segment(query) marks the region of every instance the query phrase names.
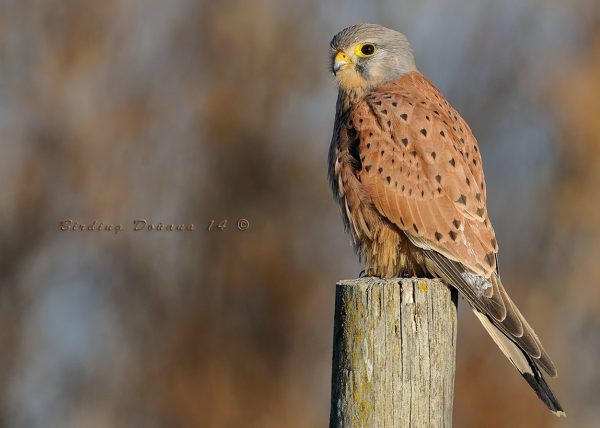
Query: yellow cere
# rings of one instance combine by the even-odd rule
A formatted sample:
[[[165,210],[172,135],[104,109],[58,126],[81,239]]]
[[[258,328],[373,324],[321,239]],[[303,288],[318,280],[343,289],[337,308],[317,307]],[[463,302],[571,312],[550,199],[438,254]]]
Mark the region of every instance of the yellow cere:
[[[336,54],[335,61],[337,63],[345,62],[348,63],[351,61],[349,57],[347,56],[345,52],[341,51],[340,51]]]

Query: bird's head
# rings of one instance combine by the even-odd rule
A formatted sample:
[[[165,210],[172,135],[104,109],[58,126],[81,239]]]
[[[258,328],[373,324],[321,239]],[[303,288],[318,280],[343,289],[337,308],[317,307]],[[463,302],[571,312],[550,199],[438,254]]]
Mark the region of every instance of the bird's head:
[[[395,80],[403,75],[416,70],[413,54],[407,38],[399,32],[375,24],[359,24],[344,29],[334,36],[330,44],[331,50],[331,69],[335,76],[341,90],[347,92],[352,91],[367,92],[385,83]]]

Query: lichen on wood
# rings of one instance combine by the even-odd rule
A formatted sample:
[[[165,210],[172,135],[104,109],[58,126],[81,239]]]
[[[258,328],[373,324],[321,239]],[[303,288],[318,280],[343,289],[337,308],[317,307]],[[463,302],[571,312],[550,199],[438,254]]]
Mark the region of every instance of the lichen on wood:
[[[336,293],[330,427],[451,427],[456,341],[456,293],[438,280],[426,279],[395,279],[362,278],[338,282]]]

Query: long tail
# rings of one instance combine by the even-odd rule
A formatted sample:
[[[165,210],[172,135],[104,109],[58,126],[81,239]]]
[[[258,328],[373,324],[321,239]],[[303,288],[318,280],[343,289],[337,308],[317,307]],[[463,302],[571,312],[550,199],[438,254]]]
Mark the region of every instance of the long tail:
[[[430,262],[429,270],[443,278],[448,283],[454,286],[468,302],[492,338],[506,356],[534,390],[538,396],[556,416],[566,416],[560,404],[548,386],[540,370],[541,368],[553,378],[557,374],[555,366],[534,331],[507,294],[497,273],[493,273],[489,278],[478,276],[469,271],[460,263],[449,259],[437,252],[430,250],[425,250],[426,261]]]
[[[537,366],[528,355],[521,350],[514,342],[509,339],[490,321],[488,317],[474,308],[472,309],[494,341],[505,355],[537,394],[537,395],[556,416],[566,416],[565,412],[551,390]]]

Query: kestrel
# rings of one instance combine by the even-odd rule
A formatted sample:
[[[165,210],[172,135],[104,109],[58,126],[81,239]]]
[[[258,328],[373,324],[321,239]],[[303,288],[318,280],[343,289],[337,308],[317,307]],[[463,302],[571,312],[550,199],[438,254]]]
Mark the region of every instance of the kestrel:
[[[362,24],[343,29],[331,41],[331,66],[339,87],[333,136],[329,152],[329,179],[354,245],[365,266],[366,275],[383,277],[416,276],[439,277],[457,289],[467,301],[492,338],[549,409],[558,416],[564,416],[563,410],[545,380],[540,368],[553,378],[558,372],[535,333],[506,292],[500,279],[497,262],[498,245],[486,208],[486,190],[481,157],[476,140],[469,126],[432,83],[417,70],[409,43],[403,34],[377,25]]]

